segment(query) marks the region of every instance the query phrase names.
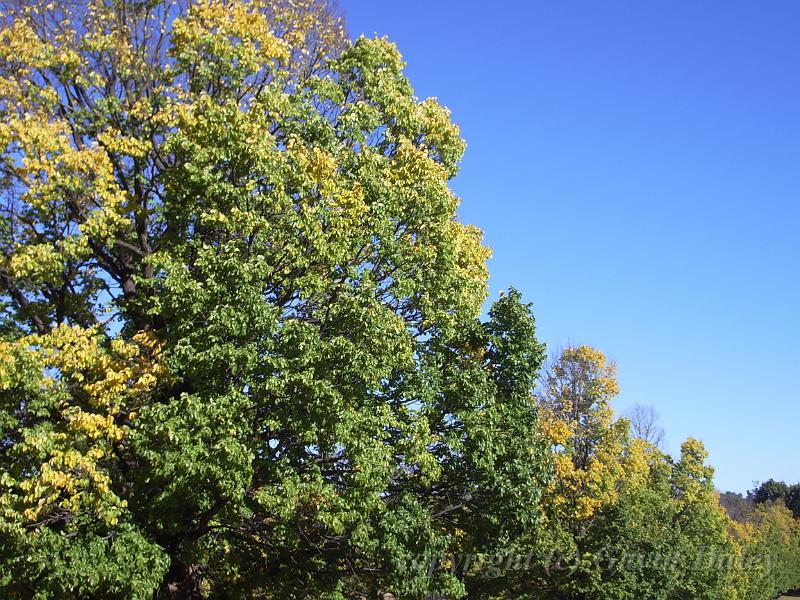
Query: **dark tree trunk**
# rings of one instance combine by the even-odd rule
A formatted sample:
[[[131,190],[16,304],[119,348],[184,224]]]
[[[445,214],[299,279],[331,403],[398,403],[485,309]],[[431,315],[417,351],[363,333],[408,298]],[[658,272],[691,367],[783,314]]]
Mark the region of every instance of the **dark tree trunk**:
[[[177,560],[173,560],[170,568],[165,577],[164,582],[158,590],[158,600],[202,600],[203,596],[202,589],[202,578],[203,566],[195,564],[187,565]]]

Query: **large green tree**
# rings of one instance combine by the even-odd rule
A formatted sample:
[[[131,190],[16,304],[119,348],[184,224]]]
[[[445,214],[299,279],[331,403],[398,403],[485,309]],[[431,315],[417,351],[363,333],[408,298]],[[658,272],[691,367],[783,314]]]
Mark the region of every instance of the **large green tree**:
[[[347,41],[340,21],[325,2],[241,0],[76,0],[68,3],[4,2],[0,49],[0,209],[4,216],[0,230],[0,593],[9,597],[74,598],[223,597],[353,597],[391,591],[417,598],[432,592],[462,594],[467,583],[459,573],[429,571],[430,558],[504,538],[517,523],[534,523],[544,469],[534,449],[536,411],[529,397],[541,356],[529,310],[513,292],[498,303],[485,324],[475,320],[486,295],[486,250],[479,231],[456,220],[457,199],[448,186],[465,146],[445,107],[415,97],[397,49],[385,39]]]

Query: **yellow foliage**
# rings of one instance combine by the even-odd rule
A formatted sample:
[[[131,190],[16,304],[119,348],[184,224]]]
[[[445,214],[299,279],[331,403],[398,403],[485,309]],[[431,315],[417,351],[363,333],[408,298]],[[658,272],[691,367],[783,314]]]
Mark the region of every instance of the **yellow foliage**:
[[[628,442],[628,421],[615,418],[608,402],[618,391],[615,366],[608,362],[601,352],[586,346],[565,349],[559,358],[551,365],[546,378],[546,386],[539,396],[539,427],[542,434],[550,443],[556,475],[548,489],[545,504],[555,507],[555,516],[573,523],[588,519],[604,506],[614,502],[625,485],[636,485],[644,482],[650,470],[644,446],[637,442]]]
[[[109,524],[114,524],[125,503],[110,492],[110,480],[103,463],[110,458],[113,447],[123,439],[130,425],[120,416],[145,403],[148,395],[158,383],[168,379],[168,372],[161,359],[162,342],[151,332],[139,332],[129,341],[116,339],[107,344],[104,336],[94,329],[62,325],[45,334],[29,336],[18,341],[0,343],[0,389],[7,389],[17,383],[21,359],[25,357],[39,375],[41,389],[62,398],[57,408],[59,415],[54,421],[59,426],[52,430],[28,430],[22,442],[22,448],[30,454],[44,456],[42,463],[18,483],[26,507],[22,513],[31,523],[44,519],[55,510],[95,512]]]
[[[142,140],[129,136],[124,136],[118,129],[111,128],[106,131],[99,134],[98,141],[111,152],[124,154],[134,158],[142,158],[148,155],[152,150],[152,142],[146,140]]]
[[[15,277],[38,283],[50,282],[56,280],[63,271],[64,261],[60,253],[50,244],[28,244],[18,246],[10,260],[10,270]]]
[[[236,57],[239,67],[246,72],[253,73],[259,70],[263,64],[276,60],[289,60],[289,45],[274,35],[271,24],[263,10],[262,1],[247,2],[240,0],[202,0],[192,6],[185,18],[177,19],[173,25],[173,39],[176,55],[181,59],[191,61],[201,59],[203,51],[215,57]]]
[[[708,453],[700,440],[693,438],[689,438],[681,445],[681,456],[673,482],[680,492],[681,501],[687,505],[697,501],[704,502],[710,500],[714,492],[711,482],[714,472],[713,467],[708,466],[705,462],[708,457]]]
[[[632,488],[642,487],[646,485],[650,476],[651,468],[651,463],[654,456],[660,456],[659,451],[643,440],[634,437],[629,443],[623,458],[623,468],[625,475],[625,485]]]

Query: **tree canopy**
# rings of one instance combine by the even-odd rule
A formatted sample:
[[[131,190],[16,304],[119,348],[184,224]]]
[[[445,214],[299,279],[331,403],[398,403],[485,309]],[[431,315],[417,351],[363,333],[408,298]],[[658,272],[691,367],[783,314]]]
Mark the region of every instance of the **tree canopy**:
[[[791,495],[764,489],[765,504],[735,524],[721,508],[701,441],[687,439],[677,460],[664,453],[659,441],[614,415],[611,403],[618,390],[615,366],[597,348],[570,346],[546,365],[531,306],[512,288],[481,315],[487,296],[487,250],[480,230],[457,220],[458,199],[449,186],[466,146],[448,110],[433,99],[416,98],[398,49],[385,38],[348,40],[342,18],[326,0],[1,0],[0,30],[0,485],[0,594],[11,599],[288,598],[452,597],[585,599],[684,598],[757,600],[798,585],[798,524],[778,501]],[[742,566],[747,554],[775,557],[777,568]]]

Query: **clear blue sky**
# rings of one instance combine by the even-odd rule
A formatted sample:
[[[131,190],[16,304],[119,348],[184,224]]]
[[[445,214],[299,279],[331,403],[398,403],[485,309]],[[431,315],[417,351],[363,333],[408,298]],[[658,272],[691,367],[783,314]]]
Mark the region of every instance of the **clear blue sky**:
[[[401,49],[418,97],[437,96],[453,113],[469,146],[454,188],[463,199],[459,217],[482,228],[494,253],[490,264],[492,297],[513,283],[534,304],[540,336],[552,348],[578,342],[597,346],[619,363],[622,390],[617,409],[638,402],[656,407],[673,453],[687,435],[702,438],[710,452],[719,489],[741,491],[771,477],[800,482],[800,267],[800,3],[794,0],[678,2],[489,2],[340,0],[351,35],[387,34]]]

